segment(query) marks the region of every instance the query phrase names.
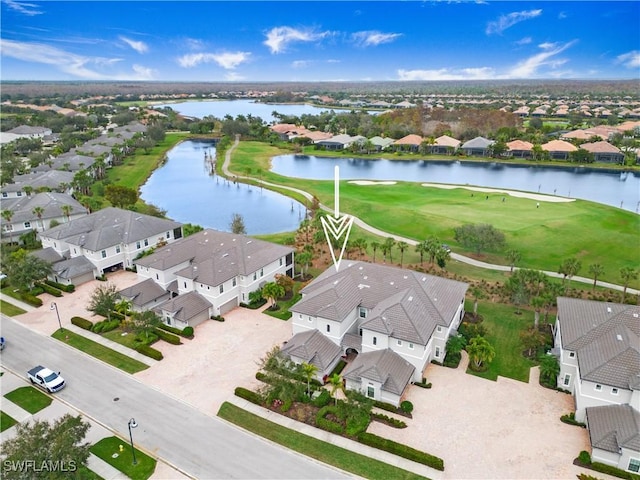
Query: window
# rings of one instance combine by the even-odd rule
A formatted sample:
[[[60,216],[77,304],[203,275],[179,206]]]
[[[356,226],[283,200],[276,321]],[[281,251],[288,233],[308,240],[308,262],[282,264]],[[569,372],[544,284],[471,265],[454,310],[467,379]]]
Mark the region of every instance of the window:
[[[435,351],[435,357],[439,358],[440,356],[440,347],[438,346],[436,346]]]
[[[362,333],[363,331],[361,327],[359,330],[359,336],[363,337],[362,336]]]
[[[184,288],[187,288],[187,283],[185,282],[187,281],[183,282]]]
[[[148,246],[149,242],[148,244],[148,239],[145,239],[144,242],[144,246]]]
[[[141,248],[141,244],[140,241],[137,241],[136,244],[136,248],[139,249]]]
[[[397,340],[397,344],[398,346],[402,346],[402,342],[401,340]]]
[[[283,260],[281,257],[279,260],[279,265],[282,266],[283,264]]]
[[[368,386],[367,389],[367,397],[372,398],[374,398],[375,392],[375,390],[373,386]]]
[[[442,327],[440,326],[437,327],[437,332],[441,332],[442,331]]]
[[[360,318],[366,318],[367,313],[367,309],[363,307],[359,307],[358,314]]]
[[[373,342],[372,340],[373,345],[377,345],[377,337],[373,337]]]
[[[235,287],[237,285],[237,281],[235,277],[232,280],[232,287]]]
[[[414,345],[413,343],[409,343],[409,349],[414,349]]]
[[[598,384],[595,385],[595,390],[597,391],[601,391],[602,389],[602,385]]]
[[[253,275],[253,279],[254,281],[257,280],[257,272],[254,272]]]
[[[31,228],[31,226],[30,222],[24,222],[24,228]]]
[[[264,273],[263,268],[261,268],[260,273],[260,277],[264,276]]]
[[[575,356],[575,352],[570,352],[569,354],[569,358],[574,358]]]
[[[224,286],[222,283],[219,287],[219,292],[220,294],[224,293]]]
[[[170,232],[168,232],[170,231],[166,232],[166,238],[169,239],[170,237]]]
[[[106,258],[107,255],[106,250],[102,250],[101,253],[102,258]]]
[[[571,375],[569,374],[565,374],[565,376],[563,380],[563,385],[565,386],[569,386],[570,384]]]
[[[326,331],[329,332],[330,332],[330,326],[328,323],[326,326]]]
[[[2,196],[3,198],[7,198],[8,196],[7,192],[2,192]]]
[[[156,279],[159,280],[159,275],[160,274],[156,273]]]
[[[630,458],[628,469],[629,471],[637,473],[640,472],[640,459]]]
[[[614,395],[618,395],[618,388],[613,387],[611,393]]]
[[[18,197],[21,197],[22,196],[22,192],[20,191],[18,191],[17,194]]]

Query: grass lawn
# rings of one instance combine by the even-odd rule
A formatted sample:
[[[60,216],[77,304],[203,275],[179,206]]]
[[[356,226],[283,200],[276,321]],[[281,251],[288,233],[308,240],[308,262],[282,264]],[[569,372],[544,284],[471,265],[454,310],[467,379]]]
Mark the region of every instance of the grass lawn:
[[[39,390],[35,387],[29,386],[17,388],[3,396],[26,411],[32,414],[34,414],[47,407],[52,403],[52,398]]]
[[[68,330],[58,330],[52,334],[52,337],[68,344],[92,356],[124,371],[132,374],[149,368],[146,364],[122,354],[82,336]]]
[[[0,432],[4,431],[18,423],[17,421],[3,411],[0,411]]]
[[[91,454],[92,453],[123,473],[132,480],[146,480],[152,475],[156,467],[156,460],[135,448],[135,455],[137,463],[134,466],[130,442],[116,437],[108,437],[102,439],[90,447]],[[120,444],[124,447],[120,452]],[[115,458],[112,455],[117,454]]]
[[[483,316],[483,324],[488,330],[486,338],[496,351],[495,359],[489,364],[488,370],[484,372],[474,372],[468,368],[467,372],[491,380],[496,380],[498,375],[525,382],[529,381],[529,370],[535,363],[525,358],[522,354],[524,348],[520,339],[520,332],[533,325],[534,319],[533,312],[523,309],[521,315],[516,315],[514,306],[480,301],[478,308],[478,314]],[[473,311],[473,305],[471,301],[464,307],[468,311]]]
[[[620,267],[635,266],[633,245],[637,245],[637,233],[640,229],[640,217],[632,212],[581,200],[565,203],[540,202],[542,207],[536,208],[536,200],[506,196],[507,202],[502,202],[503,193],[492,193],[487,201],[484,194],[471,196],[470,190],[427,188],[416,183],[400,182],[394,185],[359,186],[345,181],[340,184],[341,209],[358,217],[370,225],[391,233],[419,241],[435,235],[451,246],[455,252],[467,255],[474,255],[454,241],[454,228],[467,223],[489,223],[506,235],[507,247],[503,252],[482,255],[481,259],[490,263],[509,264],[503,254],[509,249],[516,249],[523,255],[519,267],[556,271],[563,260],[574,256],[583,263],[579,275],[588,276],[588,265],[595,263],[603,264],[605,271],[600,280],[621,284]],[[333,206],[334,186],[332,181],[293,179],[274,174],[268,171],[271,156],[286,153],[275,147],[255,142],[241,142],[233,155],[232,170],[239,175],[247,174],[284,185],[300,188],[313,194],[328,206]],[[629,285],[635,289],[640,287],[640,278]],[[397,247],[392,255],[399,260]],[[407,257],[405,263],[412,262],[411,258]]]
[[[0,310],[4,315],[11,316],[16,316],[21,314],[26,313],[26,311],[8,302],[7,302],[0,300]]]
[[[290,449],[320,461],[364,478],[385,480],[392,479],[423,479],[423,477],[368,457],[308,436],[266,420],[225,401],[218,412],[218,416],[258,435]]]

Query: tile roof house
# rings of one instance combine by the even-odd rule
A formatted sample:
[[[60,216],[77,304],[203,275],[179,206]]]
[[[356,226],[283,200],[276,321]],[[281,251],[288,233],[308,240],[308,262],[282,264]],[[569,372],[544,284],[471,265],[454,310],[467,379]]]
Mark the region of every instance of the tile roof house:
[[[153,309],[162,319],[165,324],[176,328],[183,329],[189,326],[194,327],[209,319],[212,305],[208,300],[198,293],[194,291],[190,291],[168,300]]]
[[[490,148],[495,142],[492,140],[479,136],[464,143],[460,148],[464,151],[465,155],[470,156],[489,156],[490,152]]]
[[[152,309],[163,303],[171,297],[170,293],[150,278],[146,280],[135,284],[119,291],[118,294],[131,303],[131,310],[140,312]]]
[[[553,140],[541,145],[541,148],[549,153],[551,159],[562,160],[567,160],[571,152],[577,151],[577,147],[570,143],[562,140]]]
[[[21,125],[7,131],[10,133],[17,135],[21,138],[42,138],[53,133],[50,128],[39,126],[35,126]]]
[[[419,135],[413,134],[409,134],[395,141],[393,145],[396,147],[396,150],[410,151],[417,152],[419,149],[421,144],[424,139]]]
[[[358,357],[368,352],[390,350],[412,366],[412,374],[407,377],[405,368],[390,368],[388,372],[404,372],[390,383],[382,382],[370,392],[367,377],[360,375],[362,382],[358,389],[376,399],[384,398],[398,404],[405,388],[411,380],[421,380],[424,369],[430,360],[444,361],[446,340],[458,326],[464,314],[464,298],[468,284],[389,266],[356,261],[350,261],[337,272],[332,268],[324,272],[301,291],[302,299],[291,307],[293,334],[317,330],[342,349],[345,354],[358,353]],[[359,368],[363,371],[371,368],[371,360],[383,357],[366,355]],[[394,385],[394,391],[387,391],[385,386]],[[355,381],[353,376],[350,385]]]
[[[592,461],[606,464],[635,473],[640,473],[640,413],[629,405],[611,405],[609,406],[587,407],[586,412],[590,442],[592,446]]]
[[[615,146],[605,141],[598,141],[600,142],[585,143],[580,145],[580,148],[585,149],[594,155],[594,161],[598,162],[613,163],[620,164],[624,162],[624,154]]]
[[[530,158],[532,155],[533,144],[529,142],[520,140],[514,140],[506,144],[507,148],[507,155],[512,157],[525,158]]]
[[[33,192],[37,192],[42,189],[50,191],[57,191],[61,188],[60,193],[72,194],[71,186],[74,176],[73,172],[69,172],[54,170],[49,171],[30,173],[22,175],[17,175],[13,177],[13,183],[3,184],[1,191],[2,199],[22,197],[26,193],[25,187],[30,188]]]
[[[321,147],[327,150],[342,150],[347,148],[361,137],[353,137],[349,135],[345,134],[340,134],[324,139],[318,140],[314,142],[317,146]]]
[[[60,225],[40,234],[43,247],[51,247],[64,256],[71,257],[84,256],[94,265],[100,274],[110,269],[119,268],[131,268],[136,257],[151,248],[173,242],[182,237],[182,223],[117,208],[109,207]]]
[[[222,315],[242,303],[247,303],[249,293],[259,289],[266,283],[274,281],[277,274],[293,276],[294,252],[291,248],[241,235],[207,229],[158,249],[152,254],[135,260],[138,276],[142,280],[151,279],[164,289],[170,290],[180,295],[195,291],[211,303],[211,315]]]
[[[368,140],[373,144],[375,148],[378,152],[382,151],[386,149],[396,141],[392,138],[386,137],[374,136]]]
[[[77,172],[77,171],[90,168],[97,160],[91,156],[81,155],[70,151],[45,162],[32,169],[33,172],[42,172],[52,170],[62,170],[70,172]]]
[[[305,363],[311,364],[317,367],[315,378],[319,380],[325,380],[335,367],[341,358],[342,349],[317,330],[308,330],[297,334],[287,341],[280,351],[282,355],[286,356],[296,364]]]
[[[461,141],[446,135],[442,135],[435,139],[435,143],[431,147],[431,153],[436,154],[452,154],[458,149],[462,142]]]

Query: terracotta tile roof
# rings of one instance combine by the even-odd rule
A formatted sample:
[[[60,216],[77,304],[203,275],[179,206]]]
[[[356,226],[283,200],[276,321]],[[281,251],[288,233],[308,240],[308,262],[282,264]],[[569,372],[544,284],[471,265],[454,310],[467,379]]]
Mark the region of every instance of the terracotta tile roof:
[[[622,153],[619,149],[613,145],[605,141],[581,144],[580,147],[592,153]]]
[[[422,143],[423,139],[420,135],[410,134],[400,139],[395,141],[394,144],[399,145],[419,145]]]
[[[435,139],[435,145],[439,146],[452,147],[457,148],[461,143],[461,141],[446,135],[443,135]]]
[[[589,132],[585,130],[579,129],[580,130],[576,130],[562,134],[561,138],[574,139],[588,140],[594,136],[594,134]]]
[[[572,144],[568,142],[561,140],[553,140],[542,145],[541,146],[542,149],[551,152],[570,152],[577,151],[577,148]]]
[[[528,151],[532,150],[533,146],[533,144],[529,142],[520,140],[516,140],[509,142],[506,144],[509,150],[514,151],[514,150],[523,151]]]

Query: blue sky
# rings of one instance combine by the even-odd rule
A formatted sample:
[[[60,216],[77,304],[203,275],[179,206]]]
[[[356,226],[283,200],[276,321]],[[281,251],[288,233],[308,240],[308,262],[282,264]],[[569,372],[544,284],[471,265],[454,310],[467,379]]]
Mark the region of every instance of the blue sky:
[[[1,80],[97,80],[182,81],[369,81],[511,79],[631,79],[640,77],[640,1],[547,1],[505,2],[408,1],[400,2],[368,1],[292,1],[264,2],[79,1],[63,2],[28,0],[1,0]]]

